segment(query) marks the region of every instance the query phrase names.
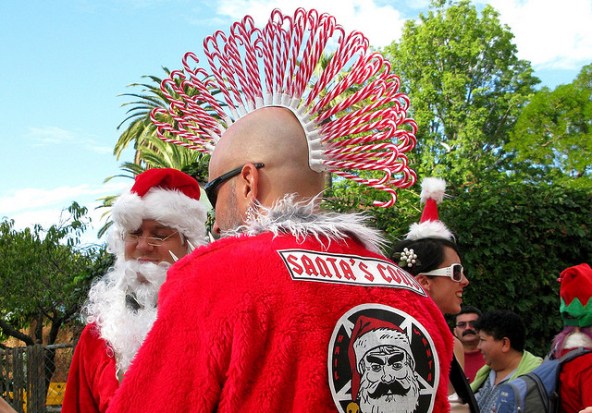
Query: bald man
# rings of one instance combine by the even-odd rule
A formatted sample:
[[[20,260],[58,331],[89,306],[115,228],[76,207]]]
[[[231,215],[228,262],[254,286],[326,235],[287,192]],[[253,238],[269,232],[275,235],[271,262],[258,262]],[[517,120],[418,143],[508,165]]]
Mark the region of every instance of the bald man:
[[[242,166],[239,174],[234,178],[207,189],[208,197],[213,195],[221,201],[215,203],[216,219],[213,229],[217,233],[234,230],[244,223],[247,212],[257,210],[259,206],[270,207],[287,194],[295,194],[295,199],[308,201],[322,193],[324,185],[324,174],[315,172],[308,167],[308,147],[304,132],[297,118],[288,109],[276,107],[267,107],[256,111],[234,124],[222,138],[212,156],[209,168],[209,177],[217,177],[235,168]],[[256,163],[264,164],[260,168],[256,168]],[[316,206],[320,197],[314,201]]]
[[[415,280],[380,253],[381,233],[365,225],[363,215],[320,212],[319,203],[325,177],[309,168],[307,140],[300,122],[289,109],[275,107],[260,108],[237,121],[225,132],[212,155],[206,192],[216,211],[214,230],[222,238],[174,264],[160,293],[157,321],[125,377],[108,412],[296,412],[397,411],[399,404],[414,412],[447,411],[447,378],[452,351],[452,337],[441,313]],[[400,369],[403,355],[406,369]],[[351,334],[355,324],[357,335]]]

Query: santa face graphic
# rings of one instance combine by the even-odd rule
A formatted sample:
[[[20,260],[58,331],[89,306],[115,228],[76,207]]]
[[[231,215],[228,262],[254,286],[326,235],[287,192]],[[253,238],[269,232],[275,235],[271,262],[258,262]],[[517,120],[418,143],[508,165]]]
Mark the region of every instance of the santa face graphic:
[[[382,413],[382,412],[409,413],[414,412],[419,396],[419,387],[417,377],[414,370],[414,361],[408,353],[394,346],[387,345],[378,347],[368,352],[359,362],[358,369],[361,375],[360,388],[358,395],[361,412]]]
[[[428,332],[420,322],[410,315],[398,309],[380,304],[363,304],[350,309],[338,320],[330,341],[328,362],[329,384],[337,410],[341,413],[378,413],[382,412],[409,413],[433,413],[440,375],[439,362],[434,343]]]

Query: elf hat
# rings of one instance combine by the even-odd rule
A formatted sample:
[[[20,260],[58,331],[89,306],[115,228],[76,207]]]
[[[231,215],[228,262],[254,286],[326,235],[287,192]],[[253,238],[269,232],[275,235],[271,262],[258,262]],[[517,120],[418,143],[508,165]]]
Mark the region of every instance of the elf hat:
[[[401,328],[387,321],[364,316],[360,316],[357,320],[351,336],[349,354],[350,364],[352,368],[352,374],[351,395],[353,400],[357,399],[362,371],[360,369],[360,362],[367,353],[373,349],[383,346],[393,346],[406,352],[408,360],[412,363],[412,369],[415,369],[409,338]]]
[[[586,262],[578,265],[567,268],[560,275],[560,312],[565,326],[571,326],[588,327],[592,326],[592,289],[592,269]]]
[[[425,206],[419,223],[415,223],[410,226],[410,230],[405,239],[415,240],[427,238],[442,238],[450,240],[454,240],[454,236],[444,223],[439,220],[438,211],[438,205],[443,199],[445,195],[446,182],[443,179],[431,177],[423,179],[422,186],[422,190],[420,196],[421,201]]]
[[[129,192],[121,194],[113,205],[112,212],[112,218],[117,230],[133,231],[140,227],[143,219],[150,219],[155,220],[164,225],[175,229],[184,236],[192,246],[202,245],[206,243],[205,235],[206,207],[200,203],[200,188],[196,179],[174,168],[154,168],[146,171],[136,176],[134,184]]]

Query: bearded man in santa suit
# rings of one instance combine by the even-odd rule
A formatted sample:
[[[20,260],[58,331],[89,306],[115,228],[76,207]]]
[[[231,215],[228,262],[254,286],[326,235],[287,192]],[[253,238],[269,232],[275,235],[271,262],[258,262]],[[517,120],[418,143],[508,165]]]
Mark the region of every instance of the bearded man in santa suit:
[[[171,167],[149,170],[137,176],[130,192],[122,194],[115,203],[112,211],[113,225],[110,233],[109,248],[117,256],[114,266],[92,286],[83,310],[87,324],[78,341],[69,372],[62,412],[66,413],[79,412],[105,412],[115,391],[156,318],[156,306],[159,289],[166,279],[166,273],[171,264],[191,252],[195,247],[205,244],[205,229],[206,209],[200,202],[200,189],[196,179]]]

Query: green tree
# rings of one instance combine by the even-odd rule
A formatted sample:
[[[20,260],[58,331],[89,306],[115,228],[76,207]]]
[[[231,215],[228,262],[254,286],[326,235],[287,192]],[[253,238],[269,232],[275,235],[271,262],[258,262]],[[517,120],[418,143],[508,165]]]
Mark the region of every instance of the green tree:
[[[403,88],[410,95],[412,115],[418,125],[417,146],[410,158],[419,176],[442,176],[455,186],[483,180],[490,173],[504,169],[505,159],[501,151],[520,112],[539,80],[535,78],[529,62],[518,59],[511,31],[499,22],[499,14],[490,6],[485,6],[481,12],[467,0],[456,2],[433,2],[427,15],[421,13],[419,21],[407,21],[400,42],[394,42],[383,50],[392,63],[394,72],[400,76]]]
[[[440,217],[456,234],[470,283],[463,296],[465,303],[477,306],[483,310],[502,308],[513,310],[524,318],[528,331],[527,345],[541,354],[547,353],[552,337],[562,329],[559,313],[558,277],[561,271],[570,266],[592,261],[592,191],[557,184],[516,182],[511,178],[504,181],[486,182],[473,186],[470,190],[450,191],[451,199],[443,201],[439,209]]]
[[[139,174],[150,168],[173,168],[181,170],[195,177],[200,182],[207,182],[207,169],[209,157],[196,151],[164,142],[157,135],[157,129],[150,117],[151,111],[158,107],[166,108],[170,102],[161,90],[162,78],[147,75],[142,77],[149,79],[153,83],[133,83],[127,86],[141,89],[139,93],[126,93],[121,96],[131,97],[136,100],[124,103],[123,107],[129,107],[126,118],[118,125],[118,129],[124,128],[114,148],[115,159],[120,159],[126,148],[132,144],[135,151],[133,162],[124,162],[120,167],[123,173],[107,177],[105,183],[116,178],[133,179]],[[112,224],[109,218],[110,210],[118,195],[109,195],[101,198],[102,204],[99,208],[106,209],[102,217],[106,219],[106,224],[98,231],[98,236],[102,237],[108,230]],[[171,73],[169,69],[163,68],[167,76]],[[174,92],[169,89],[169,93],[174,96]],[[187,90],[188,95],[192,94],[191,90]]]
[[[75,322],[90,285],[94,277],[105,272],[107,266],[111,263],[110,256],[103,247],[95,246],[80,248],[80,237],[85,231],[90,220],[86,215],[88,210],[74,202],[67,210],[68,214],[59,224],[53,225],[46,231],[39,225],[21,230],[14,229],[14,221],[5,218],[0,224],[0,278],[2,287],[0,291],[0,332],[3,339],[10,336],[22,341],[27,345],[55,343],[60,329],[66,324]],[[45,326],[49,326],[49,334],[44,337],[42,333]]]
[[[517,160],[530,167],[538,178],[571,185],[592,188],[592,64],[584,67],[572,83],[558,86],[554,91],[544,88],[535,94],[529,104],[524,108],[512,133],[506,149],[516,151]]]
[[[175,147],[175,151],[170,148],[175,145],[165,144],[157,136],[156,127],[150,118],[151,111],[157,107],[167,107],[170,103],[160,88],[162,79],[156,76],[143,76],[143,78],[151,79],[152,83],[132,83],[127,87],[141,88],[140,93],[126,93],[122,95],[136,100],[124,103],[123,107],[129,107],[126,118],[118,125],[118,130],[127,124],[117,141],[114,150],[114,154],[118,160],[127,147],[132,143],[135,150],[134,163],[145,168],[161,166],[165,162],[167,166],[180,168],[194,162],[196,157],[196,152],[182,147]],[[166,75],[170,76],[170,70],[163,67]]]

